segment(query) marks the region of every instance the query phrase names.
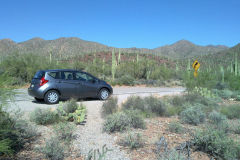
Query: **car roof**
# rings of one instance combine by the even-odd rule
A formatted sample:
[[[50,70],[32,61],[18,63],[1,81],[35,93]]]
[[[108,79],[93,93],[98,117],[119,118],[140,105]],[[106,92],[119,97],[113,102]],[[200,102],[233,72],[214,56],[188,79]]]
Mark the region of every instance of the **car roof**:
[[[80,70],[70,69],[50,69],[48,70],[42,70],[40,71],[49,72],[53,72],[66,71],[77,71],[84,72]]]

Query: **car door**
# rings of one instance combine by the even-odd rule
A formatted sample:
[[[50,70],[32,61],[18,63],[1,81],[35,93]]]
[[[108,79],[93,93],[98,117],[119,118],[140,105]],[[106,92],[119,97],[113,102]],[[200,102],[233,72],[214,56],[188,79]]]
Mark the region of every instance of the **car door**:
[[[75,79],[76,77],[76,80],[80,81],[80,83],[78,87],[78,93],[80,96],[81,97],[96,97],[98,90],[98,81],[92,76],[84,72],[76,72]]]
[[[67,98],[78,98],[78,93],[77,88],[79,84],[79,82],[73,79],[74,73],[75,72],[67,71],[62,71],[61,74],[61,79],[58,80],[58,89],[60,90],[61,94],[62,97]]]

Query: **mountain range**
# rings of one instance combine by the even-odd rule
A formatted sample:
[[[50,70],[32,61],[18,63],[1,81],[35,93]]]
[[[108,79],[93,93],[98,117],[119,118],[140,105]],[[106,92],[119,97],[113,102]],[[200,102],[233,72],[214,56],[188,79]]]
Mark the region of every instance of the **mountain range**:
[[[113,48],[118,50],[118,48],[112,47],[95,42],[83,40],[75,37],[69,38],[61,38],[53,40],[46,40],[39,38],[35,38],[22,42],[17,43],[10,39],[4,39],[0,40],[0,55],[3,56],[8,55],[15,52],[24,53],[49,54],[50,53],[57,57],[70,57],[76,55],[87,53],[104,52],[110,52]],[[213,54],[227,50],[228,50],[228,47],[223,45],[214,45],[202,46],[194,44],[192,42],[185,40],[180,40],[173,44],[159,47],[154,49],[140,48],[121,48],[121,52],[134,53],[145,53],[156,54],[162,56],[174,58],[186,58],[203,55]]]

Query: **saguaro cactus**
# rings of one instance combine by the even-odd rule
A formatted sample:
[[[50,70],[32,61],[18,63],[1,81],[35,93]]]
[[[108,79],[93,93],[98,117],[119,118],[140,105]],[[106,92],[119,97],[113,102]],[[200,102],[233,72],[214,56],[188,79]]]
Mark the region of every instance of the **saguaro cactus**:
[[[238,72],[238,59],[237,61],[238,56],[237,58],[237,53],[235,53],[235,76],[237,76]]]
[[[121,51],[119,47],[118,61],[118,64],[120,64],[121,58]]]
[[[49,60],[51,64],[52,61],[52,51],[50,51]]]
[[[178,61],[176,61],[176,71],[180,70],[179,69],[178,65]]]
[[[116,59],[114,49],[112,51],[112,80],[116,79],[115,78],[116,66]]]
[[[233,73],[233,64],[231,60],[230,72]]]
[[[220,66],[220,70],[222,78],[222,83],[224,83],[224,70],[223,66]]]
[[[187,70],[187,74],[189,79],[190,77],[190,65],[191,67],[190,63],[190,59],[188,59]]]
[[[103,58],[102,63],[103,63],[102,67],[103,73],[105,69],[105,58]]]

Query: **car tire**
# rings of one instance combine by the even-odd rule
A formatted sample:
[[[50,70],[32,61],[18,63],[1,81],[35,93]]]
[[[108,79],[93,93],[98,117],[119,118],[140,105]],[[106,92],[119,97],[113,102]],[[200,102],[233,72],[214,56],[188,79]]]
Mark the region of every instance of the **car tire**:
[[[41,98],[34,97],[37,102],[41,102],[45,99],[39,99]]]
[[[110,93],[108,89],[104,88],[100,90],[98,96],[100,100],[106,100],[110,97]]]
[[[47,92],[44,97],[44,101],[48,104],[57,104],[59,101],[59,97],[60,99],[59,94],[56,90],[51,90]]]

